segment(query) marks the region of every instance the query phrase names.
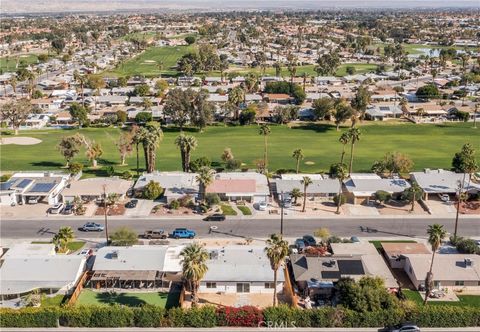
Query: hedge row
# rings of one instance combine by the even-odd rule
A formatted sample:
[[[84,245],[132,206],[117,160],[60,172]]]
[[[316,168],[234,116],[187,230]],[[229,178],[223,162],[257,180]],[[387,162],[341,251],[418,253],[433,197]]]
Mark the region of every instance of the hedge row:
[[[110,306],[88,306],[53,308],[0,309],[0,327],[55,327],[59,325],[66,327],[197,327],[232,326],[256,327],[258,326],[287,327],[376,327],[395,324],[406,320],[414,322],[422,327],[457,327],[480,326],[480,308],[474,307],[437,306],[413,307],[409,309],[400,309],[385,311],[360,312],[339,308],[326,308],[305,310],[286,306],[270,307],[262,310],[249,306],[238,308],[227,307],[217,308],[210,306],[188,309],[174,308],[167,311],[160,307],[148,305],[133,308],[117,305]]]

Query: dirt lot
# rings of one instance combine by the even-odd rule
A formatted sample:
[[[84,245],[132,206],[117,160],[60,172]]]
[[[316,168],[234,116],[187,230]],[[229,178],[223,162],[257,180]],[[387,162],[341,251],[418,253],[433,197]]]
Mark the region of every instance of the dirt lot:
[[[480,201],[471,201],[469,202],[464,202],[460,204],[460,213],[463,214],[480,214]]]
[[[162,205],[156,207],[152,210],[151,215],[158,216],[177,216],[194,215],[193,211],[191,209],[183,207],[179,207],[179,208],[175,210],[169,209]]]
[[[125,212],[125,208],[124,203],[118,203],[111,207],[107,207],[107,212],[109,216],[116,216],[123,215]],[[102,206],[100,206],[96,209],[95,214],[95,215],[99,216],[100,215],[104,215],[104,207]]]

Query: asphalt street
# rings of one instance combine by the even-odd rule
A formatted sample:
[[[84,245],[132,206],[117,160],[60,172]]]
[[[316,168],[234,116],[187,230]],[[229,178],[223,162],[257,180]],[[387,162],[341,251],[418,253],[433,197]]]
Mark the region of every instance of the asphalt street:
[[[391,218],[343,218],[312,219],[290,218],[284,220],[283,233],[286,237],[296,237],[311,233],[322,226],[328,228],[332,234],[344,237],[356,236],[385,237],[405,236],[410,237],[426,237],[426,230],[429,225],[435,223],[443,224],[448,232],[452,233],[454,228],[454,218],[434,218],[430,217],[408,218],[395,217]],[[121,226],[127,226],[140,234],[149,229],[163,229],[170,233],[175,227],[184,227],[194,230],[199,237],[241,237],[264,238],[271,234],[280,232],[280,219],[228,219],[222,222],[208,222],[197,219],[151,219],[118,218],[109,218],[108,226],[110,233]],[[0,224],[0,238],[50,238],[63,226],[70,226],[75,230],[77,237],[100,238],[105,236],[103,232],[93,232],[87,233],[79,231],[78,228],[88,221],[94,221],[100,224],[104,225],[103,219],[77,218],[73,219],[57,216],[43,219],[29,220],[2,220]],[[474,218],[460,219],[458,231],[459,236],[480,237],[480,219]],[[216,230],[210,233],[210,226],[216,226]]]

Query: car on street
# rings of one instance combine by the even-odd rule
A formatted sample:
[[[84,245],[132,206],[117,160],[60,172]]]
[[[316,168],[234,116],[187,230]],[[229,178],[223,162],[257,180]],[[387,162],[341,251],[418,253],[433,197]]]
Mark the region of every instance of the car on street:
[[[99,232],[104,230],[104,226],[101,225],[93,222],[88,222],[82,226],[79,230],[87,232],[94,231],[95,231]]]
[[[127,208],[130,208],[131,209],[136,207],[138,203],[138,200],[137,199],[133,199],[131,200],[125,204],[126,209]]]
[[[52,207],[50,208],[48,212],[51,214],[59,214],[62,210],[64,208],[64,204],[63,203],[59,203],[57,204],[56,204]]]
[[[266,201],[263,201],[258,203],[258,208],[260,211],[264,211],[266,210],[268,205]]]
[[[148,230],[143,233],[145,234],[142,234],[142,237],[146,239],[166,239],[167,237],[167,235],[164,230],[160,229],[156,229],[158,230]]]
[[[177,239],[183,238],[183,239],[187,238],[189,239],[193,239],[196,235],[196,233],[192,230],[191,230],[184,228],[176,228],[170,235],[170,237]]]
[[[224,214],[217,213],[210,215],[203,219],[206,221],[224,221],[226,220],[226,216]]]
[[[74,205],[66,205],[62,212],[61,213],[65,215],[69,215],[73,214],[74,210]]]
[[[299,253],[303,252],[303,251],[306,247],[305,241],[304,240],[299,238],[295,240],[295,247],[298,251]]]
[[[377,330],[380,332],[419,332],[421,331],[419,327],[417,325],[410,323],[403,323],[393,326],[388,326],[382,329]]]
[[[305,243],[306,246],[314,246],[316,245],[316,241],[314,237],[310,235],[304,235],[303,238],[302,238]]]

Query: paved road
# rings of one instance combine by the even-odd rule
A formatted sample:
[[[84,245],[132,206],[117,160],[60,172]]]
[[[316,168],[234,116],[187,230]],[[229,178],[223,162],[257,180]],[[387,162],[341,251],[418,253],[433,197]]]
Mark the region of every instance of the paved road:
[[[340,236],[371,236],[384,237],[401,236],[422,237],[426,236],[426,230],[428,225],[435,223],[443,224],[448,232],[453,232],[454,222],[453,218],[434,218],[430,217],[418,218],[344,218],[306,219],[294,218],[284,219],[284,235],[288,237],[295,237],[310,233],[321,227],[327,227],[331,233]],[[280,231],[280,221],[275,219],[232,219],[222,222],[207,222],[197,219],[141,219],[109,218],[109,231],[122,226],[127,226],[140,233],[148,229],[160,228],[170,231],[177,227],[185,227],[195,230],[200,237],[241,237],[264,238],[272,233]],[[70,226],[75,230],[78,236],[86,236],[86,234],[76,230],[90,219],[70,219],[62,217],[49,217],[41,220],[2,220],[0,226],[0,233],[2,238],[50,238],[62,226]],[[460,220],[459,227],[459,235],[475,237],[480,237],[480,220],[474,218]],[[98,238],[103,237],[104,233],[88,233],[88,238]],[[213,225],[218,226],[217,230],[210,235],[209,227]],[[94,219],[98,223],[103,224],[102,219]],[[372,231],[365,231],[366,226]],[[364,227],[363,232],[360,227]]]

